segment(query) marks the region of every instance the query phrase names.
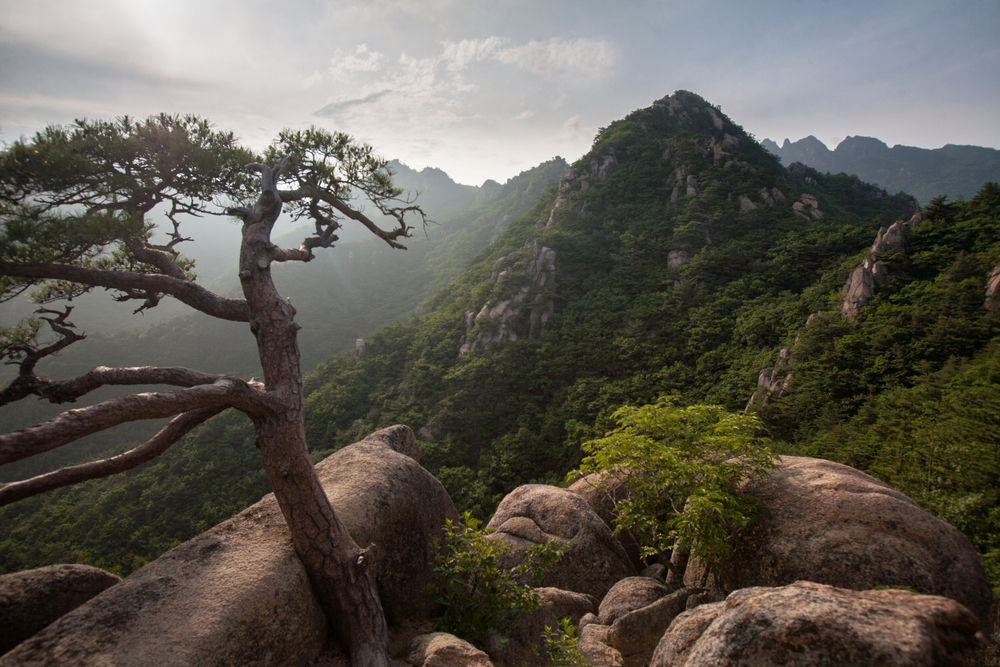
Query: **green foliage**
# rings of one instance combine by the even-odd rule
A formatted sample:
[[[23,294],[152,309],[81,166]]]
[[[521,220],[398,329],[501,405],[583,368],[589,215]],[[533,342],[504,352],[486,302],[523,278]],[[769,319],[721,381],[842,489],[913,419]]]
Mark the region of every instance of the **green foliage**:
[[[526,561],[510,569],[498,568],[497,559],[509,549],[502,541],[487,539],[488,532],[479,529],[480,522],[466,512],[460,525],[447,520],[445,541],[442,546],[434,538],[435,571],[443,583],[437,601],[441,606],[441,616],[437,623],[440,630],[454,634],[480,646],[484,645],[488,633],[497,632],[506,636],[517,625],[524,613],[538,608],[541,603],[531,586],[518,583],[520,579],[527,578],[537,584],[546,566],[558,561],[566,547],[553,542],[534,545],[526,549]]]
[[[775,467],[774,456],[759,436],[760,426],[755,418],[741,413],[730,413],[720,406],[693,405],[684,408],[677,406],[673,397],[662,397],[654,404],[640,407],[624,406],[611,415],[619,426],[603,438],[586,442],[582,446],[589,454],[574,475],[600,474],[598,488],[608,490],[611,485],[624,485],[625,497],[616,503],[617,522],[615,530],[632,533],[638,540],[644,556],[655,556],[676,549],[700,557],[711,569],[731,553],[731,530],[745,527],[753,517],[754,507],[751,498],[737,494],[737,488],[743,481],[763,475]]]
[[[590,665],[579,649],[579,639],[576,635],[576,630],[569,617],[562,618],[556,628],[545,626],[542,637],[546,658],[551,667],[584,667]]]
[[[243,167],[255,156],[237,144],[232,133],[214,131],[208,122],[196,117],[161,114],[139,122],[126,116],[112,122],[78,120],[71,127],[51,126],[28,140],[18,140],[0,154],[0,214],[5,222],[0,237],[0,259],[17,264],[55,263],[106,270],[159,272],[125,249],[129,242],[148,238],[151,230],[145,218],[154,208],[165,205],[176,232],[176,215],[222,213],[222,201],[246,200],[253,191],[252,180]],[[0,280],[0,299],[6,300],[37,284],[45,285],[39,301],[76,297],[94,288],[68,282],[5,277]],[[168,251],[183,270],[193,268],[171,245]]]

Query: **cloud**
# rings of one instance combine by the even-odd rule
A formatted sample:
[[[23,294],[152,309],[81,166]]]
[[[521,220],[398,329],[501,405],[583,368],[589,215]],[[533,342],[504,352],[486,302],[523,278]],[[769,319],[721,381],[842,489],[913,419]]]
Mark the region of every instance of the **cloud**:
[[[360,98],[346,100],[331,103],[313,112],[313,115],[330,118],[338,118],[355,109],[361,107],[372,106],[395,92],[391,90],[382,90],[370,94]]]
[[[303,88],[307,89],[322,82],[323,76],[318,71],[314,71],[313,74],[303,80]]]
[[[589,135],[588,131],[583,127],[581,115],[577,114],[566,120],[562,126],[559,135],[560,139],[573,142],[587,138]]]
[[[572,69],[594,72],[610,71],[617,62],[617,52],[611,44],[604,40],[581,39],[572,40],[552,39],[542,41],[533,40],[523,45],[506,47],[497,53],[497,58],[500,62],[538,73],[557,73]]]
[[[385,56],[377,51],[369,51],[368,44],[364,43],[356,47],[355,51],[344,54],[338,48],[331,60],[330,75],[337,79],[345,79],[358,72],[373,72],[381,69]]]
[[[392,136],[409,137],[447,132],[451,141],[462,142],[498,122],[525,121],[539,113],[549,116],[548,106],[554,96],[565,100],[565,91],[554,92],[552,79],[582,72],[586,81],[594,79],[593,73],[605,72],[616,65],[618,55],[607,41],[582,39],[572,40],[556,39],[515,42],[503,37],[491,36],[483,39],[465,39],[439,42],[436,49],[418,55],[403,50],[395,60],[364,45],[333,59],[342,72],[361,73],[327,99],[325,105],[313,112],[314,116],[332,119],[340,129],[362,137],[377,136],[383,141]],[[549,137],[554,140],[588,143],[593,132],[576,116],[563,125],[550,128]],[[528,93],[514,97],[508,91],[521,87],[537,91],[548,99],[536,111],[526,111],[525,107],[533,104]]]
[[[448,71],[458,71],[463,69],[470,63],[488,58],[498,50],[502,43],[501,39],[495,36],[482,40],[463,40],[457,43],[445,42],[440,60],[446,64]]]
[[[603,39],[598,40],[581,38],[575,40],[551,39],[541,41],[533,40],[523,44],[511,45],[509,40],[495,36],[480,40],[463,40],[459,42],[442,42],[442,54],[435,59],[445,65],[449,71],[460,71],[474,62],[490,59],[536,73],[559,73],[572,69],[594,72],[610,71],[618,61],[617,51],[610,42]]]

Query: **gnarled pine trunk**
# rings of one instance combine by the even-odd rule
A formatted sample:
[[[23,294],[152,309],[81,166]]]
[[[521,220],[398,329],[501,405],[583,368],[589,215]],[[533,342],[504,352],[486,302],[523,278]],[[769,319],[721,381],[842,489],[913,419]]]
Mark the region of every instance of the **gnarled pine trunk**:
[[[388,667],[388,635],[383,611],[374,584],[359,559],[360,550],[332,509],[308,454],[305,438],[302,383],[294,308],[280,297],[270,276],[271,230],[281,210],[281,201],[275,186],[276,175],[264,167],[262,193],[251,215],[245,220],[240,258],[240,275],[243,292],[250,310],[250,327],[256,338],[267,391],[280,400],[281,408],[276,414],[255,418],[257,439],[266,472],[293,539],[294,546],[305,567],[332,629],[341,645],[349,652],[354,667]]]

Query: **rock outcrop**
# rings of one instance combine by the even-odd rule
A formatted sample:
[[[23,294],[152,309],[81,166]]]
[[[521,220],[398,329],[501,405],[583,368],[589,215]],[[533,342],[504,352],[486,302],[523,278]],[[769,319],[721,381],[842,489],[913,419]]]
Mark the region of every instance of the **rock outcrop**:
[[[821,219],[825,216],[819,208],[818,201],[815,196],[808,194],[802,194],[798,200],[792,204],[792,212],[794,214],[807,222],[812,222]]]
[[[580,631],[578,647],[585,660],[593,667],[624,667],[624,660],[620,652],[610,646],[610,627],[594,623],[586,624]]]
[[[785,347],[780,350],[778,360],[775,366],[762,369],[759,374],[756,389],[744,410],[748,414],[776,399],[786,395],[790,388],[794,376],[789,370],[791,359],[791,347]]]
[[[501,345],[525,335],[529,338],[536,338],[554,313],[555,251],[536,242],[526,248],[531,250],[516,251],[494,262],[491,281],[498,284],[506,283],[510,287],[508,295],[494,302],[487,302],[476,315],[471,311],[466,312],[466,330],[459,352],[460,356],[477,349],[484,349],[492,345]],[[522,314],[526,309],[528,314],[527,323],[523,319]]]
[[[501,541],[514,551],[499,558],[498,564],[505,569],[524,561],[524,553],[531,545],[553,541],[568,547],[561,560],[545,569],[542,585],[591,595],[600,600],[616,582],[626,577],[635,575],[635,570],[624,551],[607,526],[580,495],[557,487],[542,485],[525,485],[514,490],[503,499],[487,527],[495,531],[489,538]]]
[[[607,636],[608,644],[620,653],[625,667],[643,667],[649,664],[656,647],[674,619],[686,610],[687,602],[691,595],[702,592],[702,589],[691,589],[683,588],[667,595],[644,607],[631,611],[615,620]]]
[[[843,289],[844,296],[841,307],[842,316],[850,320],[854,320],[864,305],[874,295],[875,291],[889,280],[888,266],[879,258],[880,254],[891,250],[904,251],[910,233],[923,219],[922,214],[916,213],[908,222],[898,221],[888,228],[881,228],[871,248],[869,255],[852,273]]]
[[[690,261],[690,257],[686,251],[682,250],[673,250],[668,253],[667,268],[670,269],[679,268]]]
[[[316,466],[320,479],[337,514],[361,549],[374,544],[369,571],[374,577],[385,613],[390,622],[426,618],[432,605],[426,589],[434,580],[431,538],[439,537],[446,520],[458,521],[457,512],[444,487],[429,473],[418,464],[419,446],[411,430],[404,426],[394,426],[374,433],[364,440],[339,450]]]
[[[987,278],[985,292],[984,308],[991,311],[1000,310],[1000,266],[995,266]]]
[[[646,577],[638,576],[623,579],[615,584],[608,592],[600,604],[598,618],[598,622],[603,625],[610,625],[618,619],[628,613],[647,606],[668,595],[670,591],[662,582]]]
[[[544,226],[551,226],[554,222],[557,209],[568,206],[569,202],[569,193],[573,186],[573,182],[578,176],[573,169],[569,169],[559,183],[557,190],[557,195],[552,207],[550,214]],[[541,220],[537,226],[542,227]]]
[[[785,456],[768,476],[744,485],[742,492],[752,495],[763,504],[763,517],[740,537],[734,557],[724,564],[714,587],[728,591],[755,586],[783,586],[803,579],[859,591],[880,586],[907,586],[921,593],[942,596],[958,601],[985,621],[993,597],[986,574],[974,547],[961,532],[922,509],[910,499],[877,480],[848,466],[823,460]],[[688,587],[710,581],[697,558],[692,558],[683,579]]]
[[[592,159],[590,163],[590,174],[593,179],[598,182],[602,182],[606,180],[615,166],[618,164],[617,156],[613,147],[609,147],[608,151],[601,157],[600,161]]]
[[[121,581],[119,577],[98,568],[76,564],[59,564],[0,576],[0,655],[7,652],[23,641],[34,635],[59,618],[73,610],[105,590]]]
[[[689,667],[711,665],[718,667],[759,664],[811,667],[870,666],[915,666],[960,665],[966,655],[978,647],[981,640],[978,618],[962,605],[943,597],[919,595],[900,590],[854,591],[808,582],[799,582],[780,588],[752,588],[735,591],[723,602],[704,605],[677,617],[657,646],[649,667]]]
[[[0,658],[0,665],[140,665],[151,667],[193,665],[307,665],[325,645],[327,624],[301,563],[293,549],[286,524],[271,494],[240,514],[172,550],[63,617]],[[418,618],[429,610],[426,587],[431,580],[430,538],[442,528],[446,518],[457,519],[457,514],[443,487],[411,457],[420,447],[407,427],[390,427],[337,452],[316,466],[335,511],[362,548],[374,542],[370,564],[388,618]]]
[[[583,616],[593,613],[597,608],[597,601],[593,596],[560,589],[552,587],[542,587],[533,589],[544,605],[549,607],[556,618],[562,618],[568,616],[574,624],[578,624]]]
[[[841,316],[852,321],[859,315],[862,308],[872,297],[878,289],[890,280],[889,268],[880,256],[890,251],[904,251],[910,233],[923,219],[922,213],[916,213],[907,221],[897,221],[888,228],[881,228],[866,258],[850,275],[843,288],[843,298],[841,302]],[[782,348],[776,367],[762,369],[758,377],[758,384],[744,411],[750,413],[772,400],[788,393],[792,381],[790,348]],[[808,220],[818,219],[822,217],[815,197],[803,194],[799,201],[792,205],[796,214]],[[994,293],[1000,289],[1000,268],[995,272]],[[987,282],[987,295],[985,307],[989,308],[991,303],[990,278]],[[819,314],[812,314],[806,324],[808,325]]]
[[[292,548],[288,530],[273,496],[170,551],[55,622],[0,658],[3,667],[142,665],[152,667],[182,667],[188,665],[304,665],[319,653],[326,639],[326,622],[301,563]]]

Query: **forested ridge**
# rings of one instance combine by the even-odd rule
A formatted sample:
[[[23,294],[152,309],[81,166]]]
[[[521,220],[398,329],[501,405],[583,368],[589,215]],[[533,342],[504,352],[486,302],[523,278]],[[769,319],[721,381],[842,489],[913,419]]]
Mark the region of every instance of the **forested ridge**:
[[[797,161],[824,172],[857,174],[863,180],[878,184],[891,192],[904,191],[913,195],[924,205],[937,196],[946,195],[954,199],[972,197],[984,183],[1000,180],[1000,151],[990,148],[949,144],[937,150],[898,145],[890,147],[876,138],[859,136],[847,137],[832,151],[813,135],[794,142],[787,140],[780,146],[766,138],[761,144],[780,158],[786,166]]]
[[[590,153],[470,261],[466,270],[427,299],[418,315],[369,337],[364,354],[329,357],[306,378],[308,446],[316,460],[380,427],[402,422],[417,431],[423,448],[422,463],[444,483],[459,509],[485,518],[512,487],[532,481],[560,482],[581,461],[581,443],[610,430],[613,410],[673,394],[681,404],[719,404],[733,411],[744,409],[763,368],[773,367],[787,346],[788,391],[758,410],[779,452],[840,460],[884,480],[965,532],[983,555],[995,586],[1000,585],[1000,514],[997,448],[1000,413],[1000,345],[996,312],[984,308],[986,280],[1000,256],[1000,188],[989,184],[967,201],[932,200],[905,248],[882,257],[893,275],[853,321],[839,315],[843,284],[867,253],[880,228],[913,215],[917,203],[842,174],[823,174],[804,168],[786,169],[739,126],[698,96],[681,91],[600,130]],[[90,562],[127,573],[164,550],[237,512],[268,491],[248,421],[231,413],[210,421],[155,462],[126,474],[26,500],[1,510],[0,572],[56,562]],[[469,231],[465,248],[480,248],[493,234]]]

